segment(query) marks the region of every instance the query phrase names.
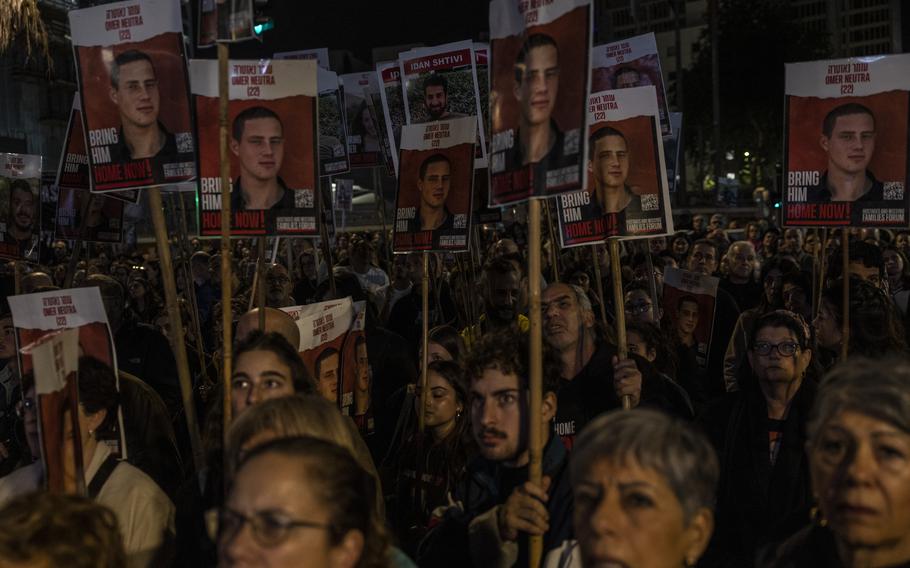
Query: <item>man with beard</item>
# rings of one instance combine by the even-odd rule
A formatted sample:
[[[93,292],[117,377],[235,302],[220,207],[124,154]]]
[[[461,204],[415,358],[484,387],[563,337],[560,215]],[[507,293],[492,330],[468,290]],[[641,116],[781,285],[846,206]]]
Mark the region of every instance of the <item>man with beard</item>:
[[[518,312],[520,293],[521,274],[515,264],[508,259],[500,257],[492,260],[484,268],[481,287],[485,312],[480,317],[478,323],[462,330],[461,335],[468,349],[483,336],[488,334],[495,335],[505,331],[516,325],[521,332],[528,331],[530,324],[528,318]]]
[[[266,306],[274,308],[282,308],[296,305],[295,301],[290,295],[292,287],[292,283],[286,268],[283,265],[275,263],[270,265],[266,271],[264,281],[266,289]]]
[[[527,433],[529,417],[529,349],[526,335],[513,330],[505,333],[483,336],[471,351],[465,365],[469,389],[471,423],[480,456],[468,467],[467,478],[456,487],[453,498],[459,505],[446,510],[441,521],[425,543],[421,566],[527,566],[529,562],[529,535],[542,536],[545,553],[572,536],[571,515],[573,507],[568,478],[568,454],[559,437],[551,434],[550,422],[556,414],[559,367],[554,354],[545,346],[543,364],[543,394],[539,416],[543,436],[542,483],[538,485],[528,480],[529,455]]]
[[[8,244],[13,244],[19,247],[13,254],[25,255],[32,243],[36,218],[36,197],[26,180],[17,179],[10,182],[10,194],[9,211],[4,242]]]
[[[555,434],[561,437],[564,444],[570,449],[576,436],[592,418],[608,410],[622,407],[622,396],[629,395],[635,408],[641,400],[643,385],[642,375],[633,359],[619,360],[615,346],[610,345],[595,331],[595,318],[587,295],[579,287],[563,283],[549,285],[542,293],[541,302],[544,341],[550,346],[561,361],[558,397],[559,404],[554,423]]]
[[[448,112],[448,82],[442,74],[432,73],[423,81],[424,104],[428,117],[424,122],[429,122],[448,119],[465,117],[465,114]]]

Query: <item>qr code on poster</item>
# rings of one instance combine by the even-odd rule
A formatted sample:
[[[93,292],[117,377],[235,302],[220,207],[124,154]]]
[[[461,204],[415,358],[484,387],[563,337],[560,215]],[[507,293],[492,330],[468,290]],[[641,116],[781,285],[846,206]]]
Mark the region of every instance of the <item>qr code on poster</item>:
[[[904,188],[902,182],[885,182],[883,185],[883,198],[886,200],[904,200]]]
[[[464,229],[466,226],[466,214],[455,214],[453,221],[453,228],[458,229]]]
[[[194,151],[194,145],[192,133],[186,132],[181,133],[175,133],[175,139],[178,151],[178,153],[188,153]]]
[[[654,211],[658,210],[659,206],[658,195],[656,194],[641,195],[641,207],[642,211]]]
[[[310,208],[314,207],[314,194],[313,190],[307,189],[302,190],[294,190],[294,199],[296,208]]]

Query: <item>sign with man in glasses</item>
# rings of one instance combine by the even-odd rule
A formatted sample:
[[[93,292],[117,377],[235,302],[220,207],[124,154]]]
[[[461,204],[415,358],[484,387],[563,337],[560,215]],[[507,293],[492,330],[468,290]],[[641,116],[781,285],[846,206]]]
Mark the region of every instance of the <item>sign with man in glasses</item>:
[[[663,310],[671,322],[671,329],[684,349],[693,353],[700,367],[705,369],[710,348],[715,307],[719,279],[712,276],[671,267],[667,267],[664,273],[664,281],[662,301]]]
[[[585,188],[586,105],[589,93],[592,11],[591,0],[556,0],[544,3],[518,2],[511,0],[494,0],[490,5],[491,42],[490,49],[490,117],[491,121],[490,176],[490,206],[501,206]]]

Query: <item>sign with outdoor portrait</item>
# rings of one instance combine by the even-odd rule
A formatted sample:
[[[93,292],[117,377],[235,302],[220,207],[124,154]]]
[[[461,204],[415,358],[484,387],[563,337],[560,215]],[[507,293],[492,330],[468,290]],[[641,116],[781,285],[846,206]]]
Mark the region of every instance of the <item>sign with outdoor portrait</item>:
[[[70,11],[69,18],[83,109],[82,117],[88,147],[87,152],[92,191],[102,192],[179,184],[196,180],[195,144],[192,127],[180,5],[178,0],[130,0]],[[192,184],[186,184],[184,189],[192,189]]]
[[[401,128],[406,122],[400,75],[400,67],[397,61],[377,63],[376,70],[378,85],[378,91],[381,103],[386,129],[384,135],[388,140],[389,148],[393,163],[395,175],[397,175],[398,167],[398,150],[400,146]]]
[[[2,238],[0,245],[0,258],[37,260],[39,236],[41,227],[39,216],[39,192],[41,184],[42,157],[33,155],[0,153],[0,231]]]
[[[373,167],[382,164],[382,150],[380,140],[381,133],[368,98],[368,94],[375,82],[375,75],[371,73],[354,73],[340,76],[344,88],[345,110],[348,129],[348,149],[352,167]]]
[[[316,192],[318,187],[317,152],[317,68],[314,60],[230,60],[229,65],[229,108],[231,191],[231,235],[304,236],[317,234]],[[190,67],[199,135],[200,157],[200,180],[198,194],[201,236],[218,236],[221,230],[221,199],[218,77],[217,60],[193,60]]]
[[[693,352],[700,367],[705,369],[710,348],[719,278],[671,267],[666,267],[664,274],[662,301],[664,313],[669,319],[672,331],[678,339],[682,347]],[[725,344],[714,348],[725,349]]]
[[[910,54],[891,55],[786,64],[785,109],[784,180],[782,218],[783,226],[832,227],[837,226],[906,228],[910,222],[910,205],[906,187],[910,170],[910,112]]]
[[[490,175],[490,206],[513,204],[534,197],[547,197],[584,188],[586,173],[586,120],[590,73],[589,66],[592,31],[592,8],[590,0],[556,0],[545,3],[517,2],[513,0],[493,0],[490,5],[490,118],[491,122]]]

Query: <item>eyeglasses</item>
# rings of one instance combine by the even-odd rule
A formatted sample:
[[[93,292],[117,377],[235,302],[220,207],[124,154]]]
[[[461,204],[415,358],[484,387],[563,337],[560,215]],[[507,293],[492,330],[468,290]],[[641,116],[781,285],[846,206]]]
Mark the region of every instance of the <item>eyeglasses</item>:
[[[331,525],[323,523],[283,519],[272,512],[259,512],[250,517],[226,507],[220,510],[214,509],[206,512],[209,522],[207,527],[213,540],[218,538],[233,540],[241,531],[246,523],[250,525],[252,537],[257,544],[265,548],[273,548],[283,543],[289,536],[292,530],[300,528],[331,530]]]
[[[626,312],[635,315],[647,312],[651,309],[652,305],[650,302],[638,302],[636,303],[626,303],[624,307]]]
[[[773,344],[766,342],[756,342],[753,347],[753,351],[762,356],[768,356],[775,348],[781,356],[788,357],[794,355],[799,348],[799,345],[794,342],[786,341],[778,344]]]

